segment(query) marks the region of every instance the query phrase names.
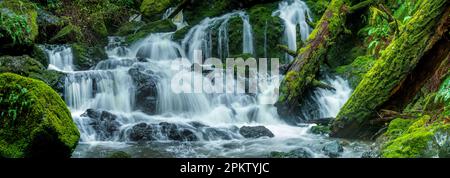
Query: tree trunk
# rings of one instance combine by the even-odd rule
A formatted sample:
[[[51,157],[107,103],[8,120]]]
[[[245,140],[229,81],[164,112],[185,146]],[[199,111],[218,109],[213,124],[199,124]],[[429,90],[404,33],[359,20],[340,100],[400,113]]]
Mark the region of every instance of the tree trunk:
[[[332,133],[329,135],[335,137],[358,138],[370,138],[370,135],[376,132],[381,127],[370,124],[370,119],[374,118],[377,111],[381,109],[386,102],[388,102],[391,97],[406,91],[411,86],[406,86],[411,75],[421,75],[412,73],[421,61],[435,65],[439,65],[444,60],[448,60],[448,39],[442,38],[448,29],[449,13],[448,0],[430,0],[423,1],[417,11],[405,26],[402,33],[386,48],[371,70],[367,73],[355,90],[348,102],[343,107],[332,125]],[[422,70],[433,70],[433,65],[428,69]],[[421,82],[417,82],[419,86]]]
[[[305,47],[299,50],[299,53],[296,59],[290,66],[286,76],[282,82],[280,88],[280,96],[276,105],[278,109],[278,113],[283,116],[289,116],[296,113],[294,112],[299,109],[302,97],[305,92],[315,79],[319,69],[321,60],[326,53],[327,47],[333,42],[335,38],[345,30],[344,26],[346,15],[348,11],[349,5],[344,2],[344,0],[332,0],[327,9],[311,34],[306,43]]]

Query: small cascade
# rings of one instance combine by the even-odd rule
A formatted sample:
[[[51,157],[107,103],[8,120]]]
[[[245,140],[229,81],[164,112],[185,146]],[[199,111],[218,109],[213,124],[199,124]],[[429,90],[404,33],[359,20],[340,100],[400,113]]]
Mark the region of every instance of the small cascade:
[[[72,71],[74,70],[73,63],[73,55],[71,47],[64,45],[45,45],[47,46],[42,46],[49,60],[49,64],[48,69],[53,70],[68,72]]]
[[[273,13],[274,16],[278,16],[283,20],[285,28],[284,33],[284,39],[286,43],[290,50],[296,51],[298,47],[297,46],[297,41],[299,36],[301,41],[305,41],[309,35],[312,31],[312,28],[308,25],[307,20],[312,21],[311,14],[310,10],[304,2],[300,0],[290,0],[288,1],[284,1],[280,2],[278,10]],[[287,55],[290,60],[294,60],[292,56]],[[299,29],[299,32],[296,30]]]
[[[184,19],[183,9],[180,12],[171,19],[173,23],[177,26],[177,30],[179,30],[189,25],[187,23]],[[175,11],[175,8],[171,7],[172,8],[167,9],[163,15],[163,20],[168,19],[171,14]]]
[[[219,17],[211,18],[207,18],[200,22],[200,24],[192,28],[185,37],[182,42],[183,48],[187,50],[187,55],[189,59],[194,59],[194,52],[197,50],[201,50],[203,53],[203,57],[204,59],[212,57],[228,57],[229,53],[229,49],[228,45],[229,40],[228,37],[228,23],[231,18],[238,17],[242,18],[243,24],[243,48],[242,53],[250,54],[254,54],[253,37],[252,29],[250,24],[248,15],[242,11],[236,11],[238,12],[229,13]],[[214,43],[211,38],[212,32],[217,25],[219,27],[218,32],[218,39],[217,44],[218,48],[217,50],[218,56],[214,56],[212,47]]]

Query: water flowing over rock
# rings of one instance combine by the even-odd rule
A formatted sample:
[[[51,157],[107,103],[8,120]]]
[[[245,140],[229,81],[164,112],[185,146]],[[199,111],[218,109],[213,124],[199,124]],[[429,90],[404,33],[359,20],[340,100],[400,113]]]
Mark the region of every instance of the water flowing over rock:
[[[253,127],[245,126],[240,128],[239,132],[243,137],[248,138],[252,138],[269,137],[274,137],[274,135],[270,130],[263,126],[259,126]]]

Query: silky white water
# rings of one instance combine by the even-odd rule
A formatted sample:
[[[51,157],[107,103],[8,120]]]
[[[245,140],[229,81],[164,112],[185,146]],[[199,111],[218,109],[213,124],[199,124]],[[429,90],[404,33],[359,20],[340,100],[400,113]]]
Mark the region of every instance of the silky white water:
[[[242,53],[255,54],[251,20],[243,10],[212,18],[206,18],[197,25],[192,27],[181,42],[172,40],[173,33],[160,33],[150,34],[145,38],[129,46],[122,45],[123,37],[109,37],[109,43],[105,48],[109,57],[87,71],[66,71],[64,98],[81,133],[80,145],[74,153],[73,157],[104,157],[105,152],[123,150],[137,157],[265,157],[272,151],[288,151],[298,148],[304,148],[315,157],[327,157],[322,151],[323,145],[331,141],[326,136],[310,134],[308,131],[312,125],[290,126],[279,116],[273,104],[266,104],[268,100],[277,100],[276,91],[283,76],[273,75],[255,75],[258,82],[258,92],[254,94],[224,93],[173,93],[170,80],[178,76],[208,81],[207,77],[191,70],[191,66],[179,66],[174,68],[171,64],[179,58],[186,58],[192,61],[196,50],[202,50],[204,59],[211,57],[228,58],[229,52],[228,22],[233,17],[241,18],[243,23],[242,36]],[[128,137],[134,126],[141,123],[160,124],[165,122],[175,124],[179,127],[191,130],[198,139],[197,141],[172,141],[158,129],[155,141],[137,144]],[[320,117],[334,117],[350,95],[351,90],[346,81],[340,78],[329,78],[324,80],[337,90],[331,91],[321,89],[314,91],[313,100],[319,105]],[[135,76],[134,71],[138,71],[150,77],[156,91],[154,106],[155,110],[151,114],[137,108],[138,103],[136,98],[142,88],[132,80],[148,80],[139,76]],[[113,131],[99,132],[100,127],[97,122],[104,125],[105,120],[96,121],[82,114],[89,109],[107,111],[115,115],[114,124],[119,125]],[[239,132],[241,126],[262,126],[273,132],[274,138],[245,139]],[[294,7],[303,7],[300,2],[294,0],[294,3],[281,2],[277,13],[284,14],[301,13]],[[352,157],[360,155],[364,149],[356,143],[345,148],[342,157]],[[239,88],[244,86],[226,83],[225,88]],[[211,37],[211,30],[217,30],[218,37],[215,41]],[[289,32],[285,37],[290,41],[297,38]],[[59,66],[63,69],[73,64],[64,63]],[[305,39],[309,32],[302,31]],[[212,48],[213,44],[217,44],[217,49]]]
[[[289,0],[281,2],[280,1],[279,8],[272,14],[279,17],[283,20],[285,26],[284,33],[284,39],[286,44],[290,50],[297,51],[298,46],[297,45],[298,39],[305,41],[313,29],[308,25],[307,20],[312,21],[311,13],[305,2],[298,0]],[[293,56],[288,56],[291,61],[293,60]],[[299,31],[296,30],[299,29]]]
[[[74,70],[73,63],[73,56],[71,47],[63,45],[61,46],[53,45],[49,45],[51,46],[42,46],[49,60],[49,64],[48,68],[49,70],[66,71],[64,72],[72,71]]]

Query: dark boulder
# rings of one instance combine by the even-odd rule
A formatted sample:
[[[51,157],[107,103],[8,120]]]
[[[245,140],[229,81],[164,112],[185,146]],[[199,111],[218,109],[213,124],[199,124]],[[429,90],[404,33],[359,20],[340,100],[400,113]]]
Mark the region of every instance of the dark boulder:
[[[311,152],[304,148],[299,148],[292,150],[288,152],[279,152],[275,151],[270,153],[269,157],[272,158],[313,158],[313,154]]]
[[[146,70],[142,67],[137,66],[132,68],[128,71],[132,79],[135,86],[135,108],[133,109],[139,110],[147,114],[152,115],[156,113],[157,97],[157,85],[158,77],[151,71]]]
[[[88,109],[85,113],[80,116],[84,117],[88,117],[92,119],[90,124],[93,128],[95,131],[97,135],[97,139],[102,140],[106,140],[110,139],[120,131],[119,129],[121,125],[117,120],[118,116],[106,111],[101,111],[92,109]]]
[[[131,128],[131,130],[129,134],[129,139],[132,141],[140,141],[138,142],[145,141],[153,141],[158,139],[154,136],[156,135],[155,129],[153,125],[149,125],[145,123],[139,123]]]
[[[269,137],[274,137],[274,135],[270,130],[263,126],[253,126],[255,127],[248,126],[244,126],[240,128],[239,132],[243,137],[248,138],[252,138]]]
[[[142,142],[149,141],[161,140],[184,141],[197,141],[198,139],[193,130],[185,126],[164,122],[157,124],[153,124],[141,123],[136,125],[132,127],[129,133],[129,137],[130,141]]]

